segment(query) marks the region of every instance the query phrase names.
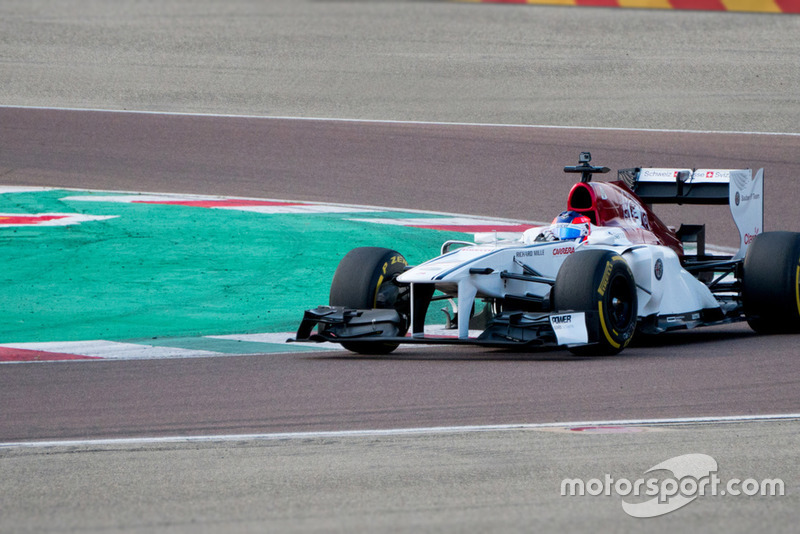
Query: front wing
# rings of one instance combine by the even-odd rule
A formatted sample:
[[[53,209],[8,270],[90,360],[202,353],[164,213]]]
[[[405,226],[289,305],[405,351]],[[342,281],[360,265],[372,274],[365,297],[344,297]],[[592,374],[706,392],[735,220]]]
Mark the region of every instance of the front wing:
[[[591,344],[597,341],[587,327],[587,321],[597,312],[570,312],[554,314],[521,312],[504,312],[492,318],[484,331],[477,337],[462,337],[454,336],[430,335],[402,335],[407,329],[407,319],[394,309],[355,309],[333,306],[322,306],[305,312],[295,338],[289,342],[328,342],[352,344],[382,342],[405,344],[453,344],[495,347],[523,347],[529,350],[538,348],[549,349],[559,347]],[[312,332],[316,326],[317,333]]]

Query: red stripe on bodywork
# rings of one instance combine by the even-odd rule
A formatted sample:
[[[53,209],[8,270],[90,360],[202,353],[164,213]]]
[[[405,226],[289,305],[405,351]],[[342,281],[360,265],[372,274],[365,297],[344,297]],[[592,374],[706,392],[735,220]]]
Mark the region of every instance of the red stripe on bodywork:
[[[81,360],[102,359],[101,357],[39,351],[5,347],[0,347],[0,362],[22,362],[45,361]]]

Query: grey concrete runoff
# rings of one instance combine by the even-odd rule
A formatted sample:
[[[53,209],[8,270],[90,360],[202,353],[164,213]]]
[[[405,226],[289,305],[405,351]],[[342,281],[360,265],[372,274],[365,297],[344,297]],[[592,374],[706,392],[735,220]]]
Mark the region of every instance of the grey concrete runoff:
[[[4,532],[429,532],[666,532],[791,532],[795,528],[800,500],[800,468],[796,459],[800,425],[796,420],[716,424],[532,429],[460,433],[436,432],[418,435],[373,435],[240,441],[222,446],[214,442],[102,445],[1,448],[0,530]],[[705,454],[716,460],[719,485],[676,511],[650,518],[631,518],[621,504],[647,501],[643,488],[638,498],[616,482],[655,478],[665,489],[673,473],[648,470],[669,459],[684,454]],[[754,493],[753,482],[782,480],[784,495],[777,495]],[[580,479],[587,485],[583,495],[570,495],[565,479]],[[595,497],[597,482],[611,478],[610,490]],[[730,483],[741,495],[722,495]]]
[[[0,6],[0,104],[183,112],[341,118],[736,131],[800,132],[800,67],[800,17],[789,15],[657,10],[634,10],[417,1],[268,0],[264,1],[171,0],[166,2],[5,0]]]
[[[800,17],[751,14],[468,4],[419,1],[236,0],[106,1],[3,0],[0,11],[0,105],[293,117],[749,132],[800,133]],[[639,432],[562,431],[531,430],[414,436],[337,437],[250,442],[0,449],[0,532],[635,532],[795,532],[800,508],[800,425],[794,421],[647,428]],[[720,478],[782,478],[786,494],[780,497],[704,496],[667,515],[644,520],[626,515],[619,495],[571,497],[559,495],[564,478],[645,477],[648,469],[672,457],[702,452],[718,461]]]

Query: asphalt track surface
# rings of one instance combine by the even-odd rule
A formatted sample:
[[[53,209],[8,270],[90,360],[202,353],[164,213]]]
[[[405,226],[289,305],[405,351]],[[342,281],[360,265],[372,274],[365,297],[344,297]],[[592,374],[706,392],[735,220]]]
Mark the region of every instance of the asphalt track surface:
[[[196,521],[247,530],[269,527],[284,530],[391,528],[393,515],[400,514],[406,528],[519,530],[531,522],[590,528],[599,517],[608,528],[628,528],[616,503],[589,503],[577,522],[564,511],[565,500],[552,502],[560,477],[596,476],[589,458],[561,468],[508,501],[498,497],[530,481],[508,465],[523,465],[533,473],[546,472],[564,460],[551,447],[582,448],[578,443],[508,431],[498,443],[434,432],[421,437],[324,438],[314,432],[592,421],[647,420],[800,413],[797,336],[757,337],[743,324],[648,338],[612,358],[575,358],[562,351],[537,354],[475,348],[405,348],[388,357],[368,358],[337,354],[295,354],[223,358],[206,360],[13,365],[2,367],[0,442],[175,436],[219,436],[306,432],[298,452],[295,439],[277,440],[284,448],[239,438],[246,446],[217,445],[234,456],[220,463],[207,444],[110,446],[87,443],[65,447],[68,452],[108,451],[128,469],[124,488],[105,492],[109,479],[80,483],[89,504],[65,517],[76,528],[120,526],[125,529],[188,528]],[[750,161],[771,169],[767,206],[789,216],[767,218],[767,224],[800,230],[792,198],[796,198],[794,136],[524,128],[467,125],[411,124],[160,115],[56,110],[1,109],[2,124],[11,134],[5,146],[6,182],[13,185],[45,185],[118,190],[150,190],[306,199],[324,198],[339,202],[446,210],[521,218],[546,218],[571,186],[558,169],[588,145],[603,163],[629,167],[631,155],[648,154],[651,165],[674,165],[695,156],[703,167]],[[789,446],[769,462],[731,451],[725,428],[687,429],[641,444],[648,454],[623,458],[606,440],[596,444],[605,469],[624,473],[633,457],[641,470],[684,449],[691,434],[731,465],[756,465],[756,474],[787,476],[797,450],[796,433],[783,427],[768,439],[752,428],[742,429],[757,451],[778,443]],[[65,520],[52,505],[40,504],[48,513],[29,515],[39,489],[22,482],[20,499],[5,497],[14,513],[7,524],[39,530]],[[31,453],[8,451],[8,478],[21,481],[32,468],[62,479],[61,446]],[[480,484],[451,492],[455,480],[481,472],[466,464],[454,468],[448,452],[477,460],[486,454],[499,454],[506,462],[489,487]],[[189,462],[211,466],[213,483],[224,485],[220,495],[181,490],[206,485],[186,473],[166,482],[147,466],[153,461],[169,470]],[[237,487],[260,472],[258,500],[283,495],[284,507],[253,508],[236,500]],[[185,511],[178,513],[151,502],[143,519],[126,502],[130,495],[148,495],[155,485],[167,503],[177,499]],[[427,510],[424,497],[407,498],[406,477],[431,477],[440,477],[424,487],[447,504]],[[340,514],[341,499],[318,500],[321,491],[337,491],[342,484],[349,488],[340,498],[359,499],[374,512]],[[742,509],[725,502],[713,509],[728,518],[715,524],[745,526]],[[735,238],[713,216],[708,227],[713,243]],[[487,490],[495,492],[483,517],[469,502]],[[688,524],[708,526],[710,517],[696,510]],[[375,475],[392,478],[391,490],[373,487]],[[516,446],[542,451],[538,461],[514,451]],[[783,513],[760,519],[784,526],[791,516]],[[386,467],[370,470],[355,459],[366,456]],[[306,479],[323,480],[336,461],[332,482],[309,484]],[[102,510],[109,501],[123,510],[108,517]],[[419,448],[439,451],[418,464]],[[297,502],[312,499],[314,506],[298,512]],[[243,510],[235,520],[222,503]],[[115,468],[101,460],[102,469],[113,479]],[[243,157],[243,150],[256,146],[255,157]],[[388,504],[398,493],[407,505]],[[377,445],[365,452],[363,438]],[[480,194],[493,182],[495,194]],[[532,191],[523,200],[513,191]],[[214,513],[200,510],[211,501]],[[400,447],[401,457],[387,461]]]
[[[133,376],[119,383],[120,364],[68,368],[60,366],[21,366],[5,371],[7,402],[0,440],[10,440],[143,435],[384,428],[478,424],[677,417],[800,412],[800,368],[794,336],[756,337],[745,324],[658,337],[615,358],[580,361],[558,352],[541,356],[483,349],[413,349],[382,359],[292,356],[202,362],[179,374],[169,369],[183,363],[121,364]],[[653,166],[669,166],[700,158],[699,166],[744,165],[745,160],[770,169],[767,211],[767,225],[800,231],[800,213],[793,208],[800,186],[793,178],[800,170],[792,148],[799,140],[794,136],[574,130],[457,125],[376,123],[218,117],[201,117],[53,110],[1,109],[2,124],[16,133],[5,147],[11,185],[52,185],[111,190],[151,190],[304,199],[462,212],[516,218],[546,218],[562,209],[572,180],[560,171],[584,147],[594,147],[598,161],[615,166],[634,166],[633,157],[646,158]],[[717,218],[692,208],[698,220],[709,220],[709,242],[735,245],[737,237],[724,207]],[[48,384],[47,394],[31,397],[30,379]],[[48,406],[73,406],[74,410],[51,411]],[[74,386],[89,371],[85,387]],[[190,389],[196,399],[184,402]],[[96,399],[88,407],[81,398]]]
[[[789,495],[785,500],[704,501],[646,527],[655,531],[695,528],[740,531],[765,525],[788,532],[797,519],[797,422],[680,428],[677,432],[594,438],[581,442],[551,434],[499,433],[365,439],[313,437],[229,446],[99,445],[3,450],[5,524],[10,530],[191,530],[199,525],[209,530],[450,530],[604,529],[622,531],[643,527],[620,512],[619,500],[565,501],[556,492],[559,479],[610,472],[634,477],[665,458],[702,448],[741,476],[785,476]],[[797,341],[793,336],[757,337],[744,324],[647,339],[616,357],[576,359],[564,353],[531,354],[481,349],[409,348],[383,359],[314,354],[179,361],[16,365],[0,368],[0,442],[40,440],[236,434],[798,413],[800,384]],[[451,124],[296,120],[2,108],[2,182],[9,184],[236,195],[356,203],[543,220],[560,211],[570,184],[558,171],[582,150],[592,150],[596,162],[614,168],[637,165],[766,167],[767,228],[799,230],[797,135],[506,127]],[[678,83],[654,106],[646,87],[625,110],[639,127],[743,130],[720,100],[689,91],[682,100]],[[762,40],[776,25],[792,32],[797,23],[786,19],[736,16],[714,39],[737,45],[718,51],[723,58],[753,71],[796,60],[796,54]],[[9,104],[120,109],[109,95],[131,96],[137,89],[108,63],[115,86],[99,84],[94,92],[55,69],[69,92],[47,83],[26,92],[25,79],[15,78],[5,96]],[[798,74],[788,68],[764,93],[734,99],[742,117],[761,116],[765,122],[746,130],[797,132],[796,94],[782,86]],[[446,104],[408,113],[387,103],[384,117],[369,102],[356,109],[331,106],[308,115],[498,123],[513,115],[490,111],[503,95],[462,115]],[[209,105],[202,90],[194,103],[165,91],[155,101],[136,103],[142,109],[262,115],[253,103],[219,109]],[[609,126],[609,115],[566,112],[568,104],[547,115],[519,113],[523,123]],[[618,14],[655,32],[682,27],[683,15]],[[483,39],[486,25],[529,15],[493,7],[481,18],[460,21]],[[709,232],[711,242],[731,246],[736,242],[725,213],[711,212]],[[680,58],[666,39],[655,69],[670,61],[696,62],[702,69],[720,63],[702,56]],[[360,8],[366,21],[390,9],[344,2],[342,20]],[[333,84],[330,89],[376,98],[375,87],[356,89]],[[576,10],[577,17],[613,24],[604,12]],[[700,29],[720,28],[718,15],[700,14]],[[451,15],[455,6],[425,7],[424,2],[411,9]],[[556,25],[573,16],[557,9],[543,9]],[[81,64],[90,78],[103,70],[103,60]],[[419,95],[410,83],[402,97],[386,98],[407,104]],[[483,89],[471,84],[463,102],[475,104]],[[602,80],[602,100],[612,98],[613,77]],[[300,115],[293,101],[269,114]],[[157,72],[141,64],[139,80],[157,79]],[[308,15],[308,4],[300,3],[290,25]],[[53,46],[44,57],[58,64],[62,50]],[[754,55],[741,54],[746,44],[764,43]],[[160,24],[128,13],[135,24]],[[318,9],[329,13],[337,3],[325,1]],[[680,219],[684,212],[667,211],[665,219]],[[674,72],[692,78],[683,62]],[[447,101],[459,104],[458,93],[451,91]],[[694,121],[701,108],[709,120]],[[573,105],[582,95],[566,93]]]

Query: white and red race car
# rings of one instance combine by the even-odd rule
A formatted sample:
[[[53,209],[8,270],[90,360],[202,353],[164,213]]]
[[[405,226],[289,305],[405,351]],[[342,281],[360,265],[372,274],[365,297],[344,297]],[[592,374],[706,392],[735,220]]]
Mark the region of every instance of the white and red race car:
[[[592,182],[593,174],[609,172],[609,168],[592,166],[590,153],[583,152],[578,165],[565,167],[565,173],[581,173],[581,181],[570,190],[566,211],[552,225],[529,229],[519,239],[499,240],[490,235],[476,235],[475,242],[445,242],[439,256],[412,268],[399,252],[383,248],[363,247],[352,250],[341,261],[332,280],[329,305],[306,311],[294,341],[336,342],[352,351],[365,354],[387,354],[403,343],[467,344],[531,349],[561,347],[582,355],[614,355],[629,345],[636,332],[655,334],[671,330],[746,320],[757,333],[800,332],[800,233],[763,231],[763,170],[637,168],[620,170],[617,182]],[[704,225],[683,225],[676,231],[666,226],[651,210],[652,203],[727,204],[740,233],[738,252],[728,256],[706,254]],[[450,300],[454,314],[445,309],[450,336],[426,333],[426,315],[432,300]]]

